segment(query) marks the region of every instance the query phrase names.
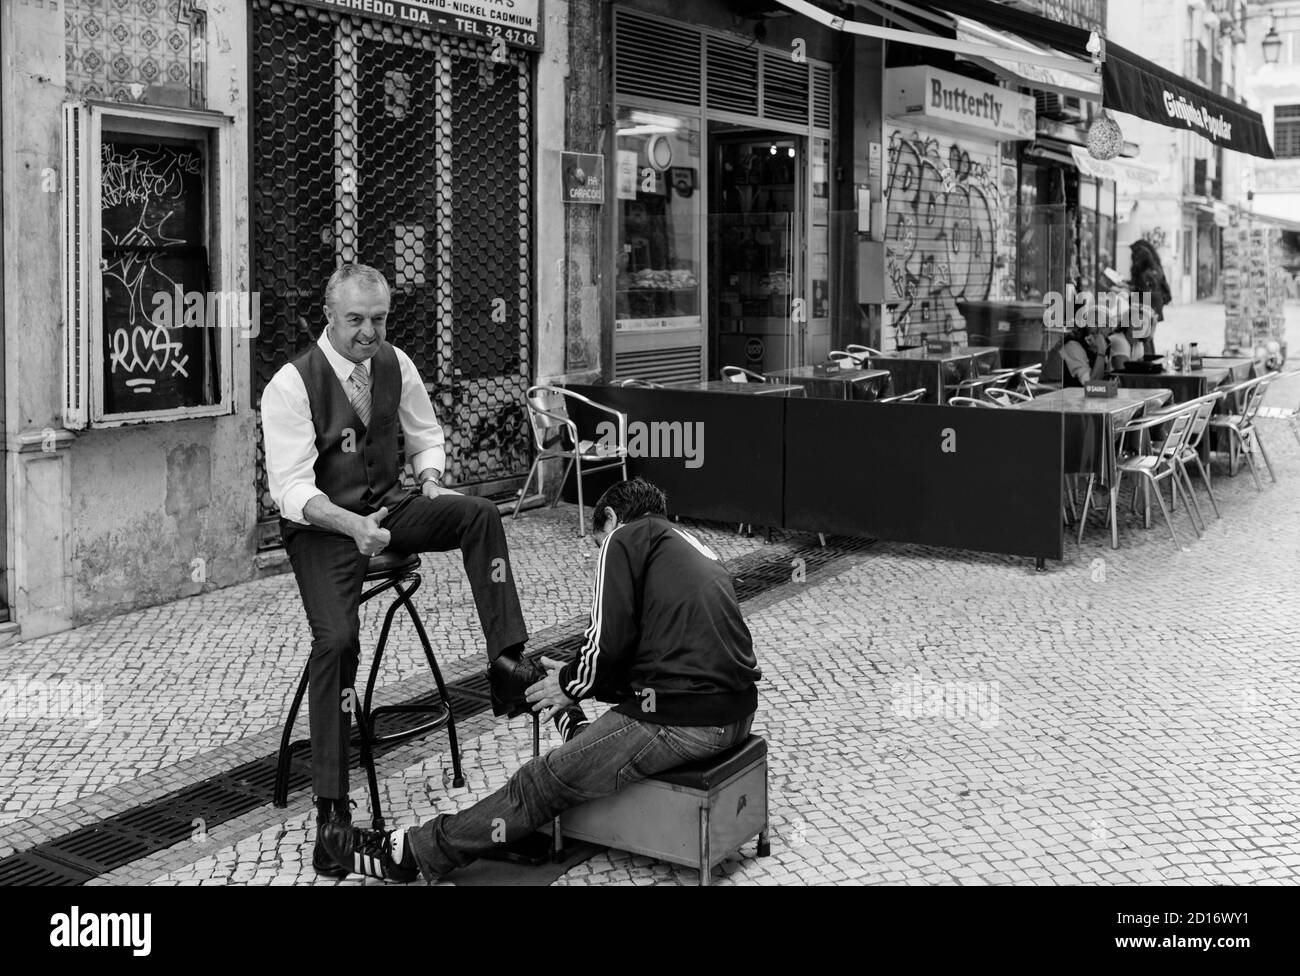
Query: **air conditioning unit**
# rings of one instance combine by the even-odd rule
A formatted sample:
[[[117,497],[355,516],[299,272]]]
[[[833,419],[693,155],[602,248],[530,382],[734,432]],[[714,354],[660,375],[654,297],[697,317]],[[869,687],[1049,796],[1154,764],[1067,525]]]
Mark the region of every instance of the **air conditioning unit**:
[[[1084,120],[1085,115],[1080,98],[1073,96],[1065,96],[1052,92],[1036,91],[1035,95],[1037,115],[1055,120],[1071,122]]]

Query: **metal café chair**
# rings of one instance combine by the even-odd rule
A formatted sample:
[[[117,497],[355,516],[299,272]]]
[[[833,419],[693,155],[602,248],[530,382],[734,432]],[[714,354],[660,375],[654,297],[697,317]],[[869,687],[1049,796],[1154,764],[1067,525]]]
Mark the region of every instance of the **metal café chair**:
[[[545,385],[536,385],[526,390],[525,401],[537,450],[537,454],[511,518],[516,518],[532,480],[542,462],[551,459],[564,459],[569,462],[559,483],[562,488],[576,463],[580,535],[586,536],[583,487],[583,479],[591,474],[621,465],[623,479],[627,479],[628,435],[626,414],[564,388]],[[616,424],[616,441],[611,445],[604,436],[594,440],[582,438],[576,424],[568,415],[568,401],[579,402],[596,411],[609,415]],[[560,494],[558,490],[551,506],[558,504]]]
[[[858,344],[850,344],[845,347],[848,354],[859,358],[879,357],[884,354],[880,351],[873,348]]]
[[[948,406],[984,408],[997,409],[1001,404],[982,401],[976,398],[964,396],[955,396],[948,399]]]
[[[1125,474],[1130,474],[1145,480],[1153,490],[1176,547],[1182,548],[1172,523],[1169,509],[1165,504],[1160,488],[1161,481],[1169,481],[1172,501],[1180,489],[1180,467],[1178,460],[1190,433],[1197,408],[1181,405],[1177,411],[1138,419],[1117,428],[1115,432],[1118,439],[1130,434],[1138,434],[1168,424],[1170,429],[1164,441],[1152,449],[1152,453],[1132,455],[1118,460],[1115,483],[1110,489],[1109,515],[1113,547],[1117,548],[1117,526],[1116,501]],[[1090,474],[1079,529],[1079,541],[1081,541],[1086,522],[1096,478],[1096,474]]]
[[[1021,393],[1006,387],[993,387],[985,390],[985,397],[994,404],[1003,407],[1030,401],[1034,399],[1027,394]]]
[[[1024,394],[1031,398],[1039,392],[1049,391],[1053,387],[1040,383],[1041,378],[1042,362],[1021,367],[1003,370],[994,370],[995,375],[1003,374],[1004,378],[1000,387]]]
[[[921,387],[904,393],[889,397],[882,398],[876,401],[878,403],[912,403],[918,401],[928,393],[927,388]]]
[[[1235,475],[1237,468],[1237,455],[1239,450],[1245,457],[1258,490],[1262,492],[1262,484],[1255,466],[1254,455],[1256,447],[1265,461],[1272,481],[1276,482],[1275,474],[1254,422],[1267,387],[1278,374],[1270,373],[1240,383],[1221,388],[1219,393],[1228,399],[1230,412],[1235,405],[1236,411],[1212,416],[1209,421],[1209,427],[1214,430],[1225,431],[1229,439],[1228,450],[1229,475]]]
[[[732,382],[741,383],[751,382],[760,383],[767,383],[766,377],[760,374],[741,367],[725,366],[720,369],[721,378]]]
[[[884,354],[880,351],[873,348],[858,344],[850,344],[845,346],[845,352],[856,360],[862,368],[869,368],[871,357],[879,357]]]
[[[1177,460],[1183,471],[1183,479],[1194,504],[1196,500],[1187,464],[1194,462],[1199,472],[1217,518],[1222,518],[1210,482],[1209,474],[1201,458],[1200,446],[1218,402],[1224,397],[1223,391],[1216,391],[1210,394],[1181,404],[1175,409],[1181,409],[1195,405],[1192,427],[1182,451]],[[1152,414],[1152,416],[1171,415],[1177,410],[1166,410]],[[1202,515],[1197,505],[1197,516]],[[1202,516],[1201,521],[1204,527],[1205,522]]]
[[[1001,382],[1002,378],[994,373],[981,373],[979,360],[973,358],[960,362],[949,362],[943,364],[945,402],[953,396],[971,396],[978,397],[984,390]]]
[[[1289,426],[1298,443],[1300,443],[1300,405],[1293,408],[1276,408],[1275,416],[1279,415],[1287,420]],[[1281,379],[1292,379],[1300,377],[1300,370],[1294,370],[1279,377]]]
[[[828,359],[837,362],[842,368],[857,369],[862,367],[862,360],[857,356],[846,351],[838,350],[831,350],[827,355]]]
[[[635,377],[612,381],[609,385],[627,388],[638,388],[665,389],[664,385],[656,382]]]

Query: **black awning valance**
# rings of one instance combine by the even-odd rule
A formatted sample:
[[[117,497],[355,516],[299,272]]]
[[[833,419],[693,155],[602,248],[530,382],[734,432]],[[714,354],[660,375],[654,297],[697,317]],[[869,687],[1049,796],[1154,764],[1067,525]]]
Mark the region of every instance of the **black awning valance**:
[[[1274,155],[1260,114],[1177,75],[1117,45],[1107,43],[1103,73],[1103,104],[1108,108],[1175,128],[1188,128],[1218,145],[1247,154],[1271,160]]]
[[[1219,146],[1271,160],[1274,155],[1260,114],[1107,40],[1102,70],[1104,107],[1173,128],[1188,128]],[[1086,61],[1092,58],[1087,49],[1090,31],[987,0],[908,0],[910,5],[963,16]]]

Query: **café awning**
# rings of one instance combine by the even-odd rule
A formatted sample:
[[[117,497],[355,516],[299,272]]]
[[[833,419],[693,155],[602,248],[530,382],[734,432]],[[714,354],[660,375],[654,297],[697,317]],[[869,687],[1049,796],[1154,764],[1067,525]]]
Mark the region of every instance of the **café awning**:
[[[1076,73],[1093,65],[1093,53],[1087,49],[1092,32],[988,0],[912,0],[906,3],[887,0],[850,0],[865,10],[897,10],[890,20],[900,22],[909,13],[967,18],[1066,56],[1018,50],[990,43],[976,44],[964,40],[846,20],[806,0],[778,0],[782,5],[828,27],[850,33],[992,59],[1001,59]],[[1263,158],[1274,157],[1260,114],[1203,86],[1182,77],[1116,44],[1105,42],[1099,54],[1103,106],[1169,127],[1194,131],[1219,146]]]
[[[1125,189],[1135,193],[1143,191],[1157,191],[1162,189],[1163,180],[1161,171],[1154,167],[1120,159],[1098,160],[1081,147],[1071,145],[1070,149],[1072,162],[1080,172],[1097,179],[1112,180]]]

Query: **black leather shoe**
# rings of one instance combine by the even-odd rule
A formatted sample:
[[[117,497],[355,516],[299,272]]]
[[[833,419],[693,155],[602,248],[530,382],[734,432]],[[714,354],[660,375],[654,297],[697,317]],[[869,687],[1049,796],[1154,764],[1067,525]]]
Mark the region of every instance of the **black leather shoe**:
[[[575,704],[556,713],[554,720],[555,725],[561,736],[563,742],[568,742],[585,729],[590,723],[582,708]]]
[[[491,707],[495,716],[506,715],[510,719],[531,710],[525,696],[527,688],[544,679],[547,674],[545,669],[520,653],[504,652],[492,661],[488,669]]]
[[[312,861],[313,867],[318,875],[335,878],[345,877],[349,872],[347,868],[339,865],[329,854],[323,842],[325,832],[330,825],[351,829],[351,815],[346,800],[342,806],[336,803],[328,814],[318,811],[316,837]]]
[[[392,831],[367,829],[332,822],[321,828],[325,850],[344,874],[350,871],[380,880],[397,883],[408,883],[419,878],[418,868],[402,866],[399,856],[394,854]]]

